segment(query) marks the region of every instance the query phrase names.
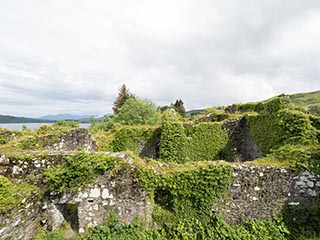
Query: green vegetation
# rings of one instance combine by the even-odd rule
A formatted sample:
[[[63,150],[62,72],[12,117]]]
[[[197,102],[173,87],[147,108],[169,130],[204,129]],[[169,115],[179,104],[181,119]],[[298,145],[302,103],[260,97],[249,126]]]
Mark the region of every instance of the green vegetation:
[[[172,120],[171,111],[167,110],[164,114],[162,122],[161,131],[160,154],[160,158],[166,161],[171,162],[185,162],[185,153],[184,151],[187,139],[184,129],[183,124],[175,119]]]
[[[186,156],[187,161],[195,161],[212,160],[216,160],[220,159],[221,152],[223,151],[227,144],[228,140],[227,130],[222,129],[222,124],[218,122],[214,122],[212,123],[203,123],[192,125],[186,126],[186,130],[187,140],[186,146],[184,149]]]
[[[59,120],[55,122],[52,126],[52,127],[57,129],[58,128],[71,128],[69,129],[75,128],[79,128],[79,126],[80,126],[78,122],[74,121],[67,121],[63,120]]]
[[[308,111],[312,114],[320,116],[320,91],[314,91],[316,92],[301,93],[290,95],[290,100],[296,105],[300,106]]]
[[[180,114],[180,116],[184,118],[185,116],[186,118],[186,112],[183,101],[180,99],[178,99],[174,102],[176,103],[172,103],[170,106],[162,106],[161,108],[161,112],[163,112],[169,109],[171,109]]]
[[[154,191],[154,201],[164,208],[180,215],[187,215],[198,214],[205,215],[210,211],[213,201],[218,194],[224,192],[230,184],[232,169],[229,165],[218,165],[209,163],[205,165],[196,166],[184,169],[182,167],[175,169],[173,169],[165,174],[159,174],[155,173],[149,168],[143,168],[138,171],[137,177],[138,181],[143,188]]]
[[[320,100],[320,91],[313,91],[315,92],[299,93],[290,95],[290,99],[294,104],[299,105],[305,105],[309,106],[310,105],[319,104]]]
[[[254,116],[247,116],[248,124],[249,122],[250,131],[254,139],[261,151],[265,154],[269,153],[271,149],[276,149],[285,144],[317,144],[318,140],[317,139],[318,131],[312,126],[308,115],[297,111],[287,110],[282,110],[272,114],[262,114]]]
[[[231,183],[233,168],[230,164],[217,161],[223,156],[230,156],[236,153],[234,142],[224,124],[228,120],[237,120],[244,118],[248,133],[263,154],[263,158],[254,160],[251,164],[274,166],[282,166],[294,171],[306,169],[320,175],[320,121],[319,112],[320,92],[287,96],[283,94],[264,101],[211,108],[186,116],[184,105],[181,99],[170,105],[160,108],[151,102],[140,99],[134,95],[123,85],[119,90],[118,96],[114,103],[114,115],[108,117],[102,122],[92,121],[91,131],[97,142],[99,151],[107,151],[124,152],[133,158],[133,166],[122,160],[105,154],[77,152],[67,157],[62,157],[60,163],[46,169],[43,174],[43,192],[52,191],[61,193],[65,191],[74,191],[93,181],[106,171],[116,175],[120,171],[130,171],[137,185],[150,193],[153,212],[153,221],[147,225],[139,219],[128,225],[122,225],[112,213],[103,225],[92,228],[85,235],[74,238],[83,239],[221,239],[251,239],[255,240],[274,239],[304,239],[320,237],[319,208],[288,207],[278,216],[268,219],[245,221],[238,225],[229,225],[216,213],[212,212],[212,206],[217,197],[228,198],[226,191]],[[18,155],[15,160],[19,160],[19,154],[36,150],[45,155],[46,147],[58,143],[62,135],[79,126],[77,122],[59,121],[51,126],[43,126],[34,131],[25,128],[21,131],[16,132],[0,129],[0,154]],[[35,187],[26,183],[14,184],[4,176],[0,176],[0,213],[4,213],[9,209],[17,209],[24,196],[39,190]],[[51,233],[40,232],[36,239],[63,239],[65,228]],[[303,214],[307,214],[309,221],[302,223],[293,219],[303,219]]]
[[[44,125],[32,131],[24,126],[21,131],[11,131],[7,129],[0,129],[0,154],[11,154],[28,151],[47,151],[49,146],[53,147],[55,143],[58,144],[62,136],[66,134],[73,129],[79,128],[79,123],[72,121],[66,121],[63,120],[55,122],[52,126]]]
[[[119,109],[123,106],[126,101],[131,98],[135,98],[135,96],[134,95],[130,93],[125,84],[123,84],[119,89],[119,91],[118,96],[113,105],[113,109],[114,113],[117,113]]]
[[[34,196],[35,196],[39,193],[39,189],[35,186],[26,183],[16,184],[11,183],[11,181],[5,177],[1,175],[0,176],[0,214],[9,214],[13,209],[17,210],[20,205],[23,204],[22,200],[27,197]]]
[[[123,151],[130,150],[139,155],[144,155],[147,148],[151,148],[154,144],[159,133],[159,128],[151,126],[121,126],[123,127],[115,128],[113,138],[110,144],[113,151],[118,152]]]
[[[33,240],[64,240],[65,238],[66,232],[71,228],[67,225],[63,225],[63,226],[50,232],[43,230],[45,229],[40,229],[37,233]],[[76,240],[76,237],[72,238],[72,239]]]
[[[44,173],[44,181],[50,191],[58,192],[62,192],[66,190],[75,189],[88,183],[94,180],[97,176],[102,174],[105,171],[112,169],[115,165],[117,158],[103,154],[98,154],[78,153],[72,156],[67,156],[64,163],[50,168],[47,168]]]
[[[148,124],[153,125],[159,122],[160,118],[160,117],[155,106],[152,102],[148,101],[144,101],[137,98],[129,98],[117,111],[117,112],[112,119],[113,122],[117,124],[128,125],[141,125]]]
[[[96,240],[100,239],[113,240],[156,240],[165,239],[161,235],[157,230],[146,230],[144,224],[138,219],[132,223],[128,225],[120,225],[118,220],[116,216],[111,212],[111,213],[104,225],[98,226],[89,230],[89,232],[83,236],[79,236],[78,240]]]

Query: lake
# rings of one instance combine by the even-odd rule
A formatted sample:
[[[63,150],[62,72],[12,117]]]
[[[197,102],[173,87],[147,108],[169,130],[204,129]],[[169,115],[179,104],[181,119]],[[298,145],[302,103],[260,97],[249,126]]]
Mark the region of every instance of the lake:
[[[34,129],[38,128],[43,125],[49,125],[49,126],[53,124],[54,123],[0,123],[0,128],[6,128],[10,130],[22,130],[22,126],[24,125],[28,128],[33,130]],[[89,123],[80,123],[80,127],[82,128],[86,128],[90,127],[91,124]]]

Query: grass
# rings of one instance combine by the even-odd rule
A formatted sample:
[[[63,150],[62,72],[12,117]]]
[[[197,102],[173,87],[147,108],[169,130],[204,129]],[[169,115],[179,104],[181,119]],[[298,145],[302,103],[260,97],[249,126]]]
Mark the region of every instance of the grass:
[[[125,151],[124,154],[132,158],[134,166],[138,167],[139,168],[150,168],[160,174],[166,174],[177,171],[182,172],[199,169],[204,168],[208,166],[223,164],[224,165],[230,165],[233,163],[229,163],[222,160],[209,161],[205,160],[203,161],[187,162],[183,164],[176,163],[172,162],[162,162],[161,160],[157,160],[149,158],[141,158],[135,154],[131,151]]]
[[[294,104],[307,106],[316,104],[320,104],[320,91],[313,91],[315,92],[299,93],[290,95],[290,99]]]
[[[286,168],[290,167],[291,163],[288,161],[280,161],[274,157],[268,156],[268,157],[256,159],[253,161],[247,162],[243,162],[247,165],[263,166],[276,167],[281,167]]]

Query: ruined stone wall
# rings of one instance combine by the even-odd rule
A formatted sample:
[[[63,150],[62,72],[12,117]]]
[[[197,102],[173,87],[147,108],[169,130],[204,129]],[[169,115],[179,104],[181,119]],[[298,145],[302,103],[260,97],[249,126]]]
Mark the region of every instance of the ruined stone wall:
[[[277,215],[287,205],[299,205],[316,206],[317,196],[320,192],[320,182],[312,172],[304,171],[295,174],[283,168],[258,166],[240,165],[236,165],[233,173],[232,182],[228,190],[226,195],[218,199],[214,205],[213,210],[221,214],[226,221],[231,224],[239,223],[244,220],[270,218]]]
[[[117,175],[111,175],[108,171],[97,178],[95,182],[84,187],[75,192],[66,192],[63,194],[52,193],[35,198],[25,199],[14,213],[4,216],[0,216],[0,239],[30,239],[35,233],[38,228],[43,224],[49,231],[59,227],[65,222],[69,222],[76,233],[80,233],[84,232],[86,228],[100,224],[113,212],[118,217],[121,223],[130,223],[137,217],[147,223],[151,221],[151,207],[150,198],[147,191],[141,189],[138,184],[134,182],[131,169],[118,171]],[[26,181],[41,186],[43,183],[41,175],[45,169],[53,165],[59,164],[65,161],[65,157],[73,153],[63,152],[58,152],[47,155],[29,155],[22,157],[12,157],[0,156],[0,174],[9,178],[14,182]],[[130,164],[134,161],[123,154],[109,152],[105,154],[120,158]]]
[[[13,180],[16,182],[25,181],[35,185],[39,184],[39,180],[41,183],[41,175],[45,169],[51,166],[59,164],[63,162],[65,156],[72,154],[67,152],[52,152],[48,155],[41,153],[33,153],[27,154],[20,156],[21,155],[13,156],[6,156],[4,155],[0,156],[0,174]]]
[[[88,131],[87,129],[83,128],[77,128],[79,129],[74,129],[70,131],[65,132],[58,140],[50,141],[50,139],[55,139],[56,135],[55,134],[44,136],[42,140],[43,142],[47,142],[49,144],[45,144],[45,148],[50,151],[62,151],[60,150],[72,151],[80,149],[86,151],[95,151],[96,147],[96,143],[92,136]]]
[[[129,223],[138,216],[147,222],[151,221],[152,208],[151,207],[149,193],[141,188],[133,181],[133,177],[130,171],[120,171],[115,176],[107,172],[97,178],[95,182],[84,187],[73,193],[66,192],[60,195],[53,193],[40,199],[31,197],[24,200],[16,211],[9,215],[0,217],[0,239],[30,239],[41,223],[49,230],[55,229],[65,222],[70,222],[75,232],[82,232],[88,227],[100,224],[113,212],[119,217],[121,223]],[[243,220],[267,218],[275,216],[287,205],[295,206],[300,205],[315,206],[320,192],[320,180],[309,171],[302,171],[298,174],[279,167],[253,166],[241,164],[235,165],[231,184],[225,195],[221,196],[213,206],[213,211],[220,213],[225,220],[232,224],[238,223]],[[44,158],[30,155],[27,159],[12,158],[3,156],[0,157],[0,174],[6,175],[15,181],[23,180],[34,181],[40,176],[44,169],[51,165],[60,163],[68,152],[63,153],[54,153]],[[120,158],[132,165],[134,161],[123,154],[105,153]]]
[[[243,117],[238,119],[224,121],[223,128],[227,130],[229,139],[225,152],[229,152],[226,156],[222,156],[228,161],[251,161],[258,158],[263,157],[262,153],[258,147],[250,133],[250,130],[248,126],[246,118]]]
[[[316,206],[318,199],[320,192],[320,180],[318,176],[318,178],[311,172],[306,170],[301,172],[297,175],[293,177],[293,181],[290,187],[290,191],[288,197],[288,205],[295,206],[303,205],[306,206]]]
[[[76,193],[65,193],[61,196],[57,196],[51,195],[48,205],[48,209],[46,218],[48,219],[47,228],[51,230],[56,228],[64,222],[69,220],[73,226],[75,232],[83,233],[86,228],[101,224],[110,216],[111,212],[115,214],[123,224],[128,224],[138,217],[146,223],[151,222],[151,205],[149,196],[147,192],[140,189],[138,185],[133,180],[132,175],[127,172],[123,171],[117,174],[117,176],[113,176],[107,173],[100,177],[93,183],[82,189]],[[73,207],[74,220],[68,218],[67,213],[69,205]]]
[[[30,239],[32,239],[36,233],[41,219],[41,203],[39,195],[33,195],[32,193],[24,198],[23,198],[18,210],[17,208],[3,214],[0,214],[0,239],[5,240]]]

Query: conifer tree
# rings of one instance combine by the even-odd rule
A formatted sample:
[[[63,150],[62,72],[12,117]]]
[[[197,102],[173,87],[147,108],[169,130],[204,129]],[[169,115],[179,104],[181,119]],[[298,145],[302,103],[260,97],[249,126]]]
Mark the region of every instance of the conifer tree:
[[[135,95],[131,94],[127,88],[125,84],[123,84],[119,89],[119,91],[118,96],[114,102],[113,107],[113,112],[116,114],[118,111],[129,98],[135,98]]]
[[[183,101],[180,99],[178,99],[173,105],[174,110],[179,113],[182,117],[185,117],[186,115],[186,113]]]

